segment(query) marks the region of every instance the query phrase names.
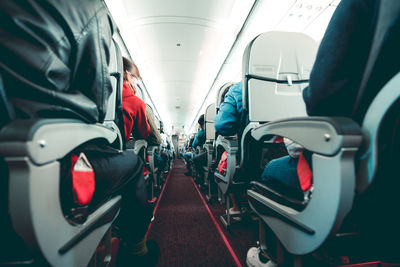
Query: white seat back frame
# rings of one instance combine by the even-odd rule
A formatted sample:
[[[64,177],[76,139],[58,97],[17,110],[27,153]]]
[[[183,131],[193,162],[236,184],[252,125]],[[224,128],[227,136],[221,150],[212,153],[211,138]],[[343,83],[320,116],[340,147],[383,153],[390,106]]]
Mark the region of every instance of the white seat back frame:
[[[96,139],[103,139],[109,143],[113,143],[117,137],[116,133],[100,125],[88,125],[78,121],[56,119],[58,120],[49,120],[34,131],[32,138],[27,141],[14,141],[2,139],[0,143],[0,154],[4,157],[9,169],[9,209],[12,223],[15,230],[23,239],[30,248],[39,252],[46,261],[53,266],[86,266],[99,243],[110,226],[113,220],[96,228],[103,215],[116,207],[119,208],[120,196],[115,197],[102,205],[88,217],[84,224],[72,224],[65,218],[61,208],[60,197],[60,164],[58,160],[64,157],[73,149],[86,142]],[[10,125],[19,122],[14,120]],[[83,233],[85,238],[80,240]]]
[[[287,118],[295,116],[306,116],[305,104],[302,98],[302,91],[307,85],[311,70],[315,59],[317,48],[316,42],[308,36],[302,33],[284,32],[266,32],[256,37],[247,47],[244,53],[243,60],[243,104],[251,122],[264,122]]]

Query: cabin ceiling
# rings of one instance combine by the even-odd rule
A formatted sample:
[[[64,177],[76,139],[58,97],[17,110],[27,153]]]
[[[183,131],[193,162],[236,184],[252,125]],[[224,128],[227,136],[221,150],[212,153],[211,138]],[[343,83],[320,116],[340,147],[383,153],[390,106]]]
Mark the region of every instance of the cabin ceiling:
[[[220,67],[252,5],[253,1],[245,1],[225,0],[171,0],[167,1],[157,0],[142,1],[138,0],[112,0],[107,3],[119,28],[132,57],[138,66],[146,87],[163,122],[168,130],[181,130],[184,125],[190,124],[193,116],[200,107]]]
[[[144,83],[156,109],[168,132],[181,132],[184,125],[186,132],[192,124],[200,109],[205,109],[203,103],[212,85],[219,87],[214,81],[255,1],[253,0],[145,0],[105,0],[116,22],[130,54],[140,70]],[[259,0],[260,8],[268,10],[270,16],[261,15],[262,19],[258,18],[258,24],[265,25],[265,29],[254,33],[251,38],[263,31],[276,29],[288,15],[295,6],[300,4],[317,6],[321,4],[321,12],[338,0]],[[241,52],[235,58],[234,80],[240,78]],[[277,5],[278,11],[270,9]],[[209,98],[215,98],[214,94],[210,94]],[[230,80],[218,81],[224,83]],[[271,23],[267,24],[270,17]],[[273,21],[271,15],[275,15]]]

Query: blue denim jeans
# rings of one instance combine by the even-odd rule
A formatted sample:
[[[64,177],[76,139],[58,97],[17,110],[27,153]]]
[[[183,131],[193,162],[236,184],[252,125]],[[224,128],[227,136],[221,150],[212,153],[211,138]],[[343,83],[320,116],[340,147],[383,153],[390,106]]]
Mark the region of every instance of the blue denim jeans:
[[[297,172],[297,168],[298,158],[293,158],[289,156],[285,156],[280,158],[272,160],[269,163],[265,168],[261,176],[261,180],[266,183],[270,182],[271,180],[275,180],[288,186],[294,189],[301,189]]]
[[[156,153],[153,154],[154,156],[155,165],[158,169],[163,170],[165,168],[165,164],[166,164],[165,160]]]

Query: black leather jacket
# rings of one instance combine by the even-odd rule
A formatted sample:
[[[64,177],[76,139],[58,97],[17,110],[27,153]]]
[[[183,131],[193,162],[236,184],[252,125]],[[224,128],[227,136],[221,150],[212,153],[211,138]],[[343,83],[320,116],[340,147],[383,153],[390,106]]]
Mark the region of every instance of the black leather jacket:
[[[101,0],[24,0],[22,1],[0,1],[0,70],[7,96],[14,106],[18,117],[68,117],[79,118],[89,122],[101,122],[104,118],[107,105],[107,100],[112,90],[108,68],[110,57],[109,48],[115,28],[107,9]]]

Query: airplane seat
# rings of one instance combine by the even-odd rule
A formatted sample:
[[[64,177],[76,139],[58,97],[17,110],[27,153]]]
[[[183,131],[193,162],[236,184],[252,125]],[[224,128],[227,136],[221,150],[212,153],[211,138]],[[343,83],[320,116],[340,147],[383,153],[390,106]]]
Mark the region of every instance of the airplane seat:
[[[221,86],[218,91],[216,97],[214,118],[219,111],[220,107],[222,103],[222,95],[224,94],[225,90],[230,90],[226,88],[230,88],[230,87],[235,84],[232,82],[228,82]],[[216,144],[217,134],[215,131],[215,128],[213,128],[214,133],[213,142],[213,150],[212,161],[216,161],[220,158],[223,151],[220,151],[219,155],[217,156],[216,152],[217,152],[216,148]],[[212,184],[216,184],[214,174],[215,173],[211,173],[211,171],[215,171],[210,169],[210,173],[214,178],[214,179],[210,179],[208,185],[208,192],[207,197],[210,201],[212,197]],[[218,187],[218,199],[221,203],[225,201],[222,197],[222,192]],[[208,163],[210,164],[209,160]]]
[[[243,58],[243,78],[242,82],[243,110],[247,117],[248,123],[244,130],[238,143],[220,136],[216,142],[217,146],[222,146],[228,152],[227,171],[225,176],[215,173],[221,191],[225,194],[230,190],[232,185],[236,184],[239,190],[249,186],[250,181],[259,180],[263,169],[261,155],[268,154],[268,150],[274,150],[280,153],[284,150],[283,144],[273,143],[272,139],[257,143],[251,135],[251,131],[258,126],[267,122],[295,116],[306,116],[306,110],[302,95],[302,90],[307,84],[317,50],[317,43],[305,34],[284,32],[266,32],[258,36],[246,47]],[[239,158],[235,155],[238,150],[240,154]]]
[[[66,214],[62,196],[64,190],[71,190],[63,187],[62,161],[74,151],[89,143],[104,143],[112,146],[117,149],[122,149],[122,137],[115,121],[115,116],[117,105],[117,96],[122,89],[122,60],[117,43],[112,41],[110,47],[110,62],[109,66],[110,74],[117,79],[111,83],[113,90],[109,101],[104,123],[88,123],[75,119],[51,118],[36,118],[24,119],[16,118],[11,105],[6,96],[6,91],[0,79],[0,89],[2,100],[1,109],[9,111],[2,118],[2,126],[0,130],[0,154],[2,163],[1,172],[5,186],[7,201],[2,203],[2,207],[7,211],[5,220],[12,229],[6,236],[10,236],[13,231],[17,236],[17,240],[4,240],[4,244],[12,250],[10,259],[7,251],[5,259],[1,257],[0,265],[24,265],[29,264],[37,266],[51,265],[56,266],[86,266],[90,260],[100,242],[109,231],[111,224],[119,213],[121,197],[116,196],[99,203],[93,210],[87,206],[75,205]],[[104,264],[110,261],[110,257],[106,257]],[[110,242],[105,245],[110,248]],[[13,246],[18,243],[18,248]],[[7,117],[8,121],[3,120]]]
[[[160,172],[161,172],[156,165],[155,160],[155,154],[160,154],[160,149],[161,149],[159,145],[156,146],[147,144],[146,155],[145,160],[146,168],[148,168],[149,174],[149,178],[148,183],[152,184],[151,185],[150,187],[151,193],[150,195],[152,200],[155,197],[157,188],[159,191],[160,187]],[[160,129],[160,122],[158,118],[154,115],[153,110],[147,103],[147,108],[150,114],[152,114],[157,128]]]
[[[293,203],[284,195],[273,198],[253,189],[248,190],[249,203],[277,238],[284,249],[292,255],[299,256],[312,253],[323,245],[342,236],[346,236],[346,228],[350,225],[356,225],[360,242],[352,249],[351,253],[358,253],[368,261],[373,253],[381,259],[399,263],[398,250],[393,244],[400,237],[399,220],[395,211],[399,203],[397,189],[400,182],[394,177],[396,163],[399,157],[397,152],[399,148],[399,118],[398,109],[400,105],[400,82],[399,63],[394,59],[398,53],[400,2],[388,1],[379,1],[378,13],[374,20],[375,29],[368,58],[358,90],[352,114],[347,117],[300,117],[274,121],[253,129],[251,133],[255,140],[261,141],[276,135],[286,137],[302,145],[311,156],[311,163],[313,176],[312,190],[306,203],[301,207],[293,207]],[[266,239],[260,234],[261,247],[265,250]]]
[[[217,93],[216,100],[216,115],[219,111],[222,103],[222,97],[225,91],[225,90],[229,90],[229,88],[236,83],[231,82],[227,82],[222,86],[219,89]],[[214,156],[216,161],[221,158],[221,154],[225,151],[220,147],[219,151],[217,151],[217,143],[218,135],[219,134],[215,133],[214,150]],[[217,187],[218,195],[218,200],[221,204],[225,204],[225,199],[223,194],[223,190],[221,190],[218,185]],[[213,182],[217,183],[217,177],[215,177],[216,172],[215,171]],[[219,179],[221,179],[222,175]]]
[[[215,102],[206,107],[205,114],[205,121],[204,128],[206,139],[205,143],[202,148],[206,151],[207,155],[206,165],[203,166],[204,176],[204,185],[207,189],[207,193],[206,196],[208,200],[211,200],[212,195],[211,192],[211,175],[213,174],[211,169],[212,167],[213,161],[215,161],[214,154],[215,131],[213,120],[216,114]]]
[[[205,142],[202,146],[198,146],[194,149],[193,154],[193,158],[196,158],[196,156],[203,155],[205,152],[206,158],[201,160],[202,165],[200,171],[198,171],[194,164],[192,164],[192,173],[195,180],[200,186],[203,185],[208,187],[209,164],[211,164],[213,152],[213,143],[215,136],[215,131],[213,125],[213,119],[215,115],[215,104],[210,104],[206,109],[204,115],[204,124]]]

